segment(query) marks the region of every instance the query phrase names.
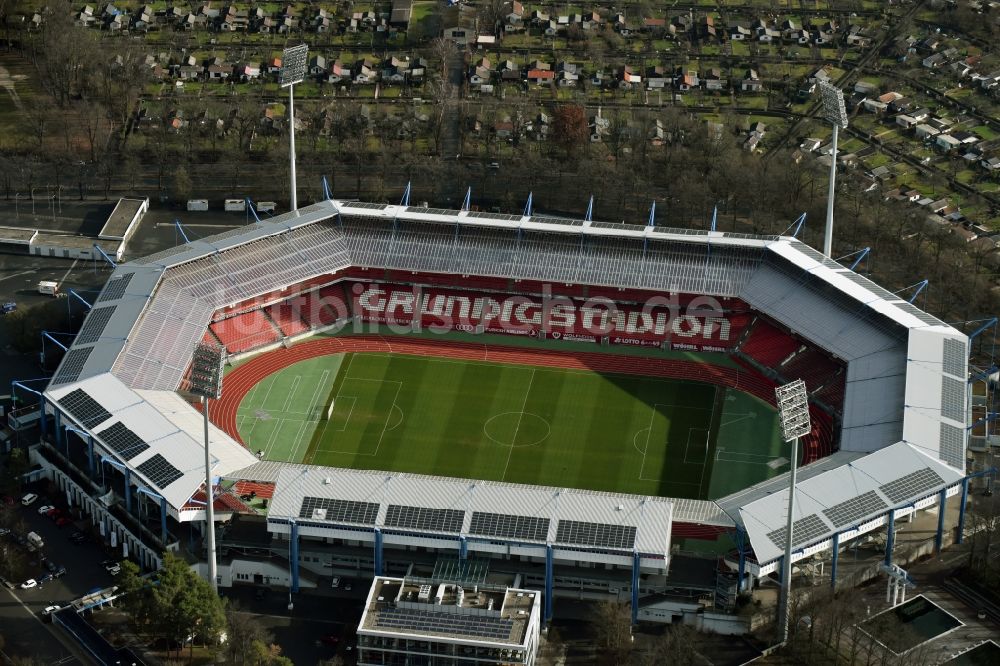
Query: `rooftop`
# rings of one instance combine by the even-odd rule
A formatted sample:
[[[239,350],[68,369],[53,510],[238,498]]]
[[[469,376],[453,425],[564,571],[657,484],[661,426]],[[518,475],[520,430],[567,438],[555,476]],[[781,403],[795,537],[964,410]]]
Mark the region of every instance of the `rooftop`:
[[[146,200],[124,198],[119,200],[98,235],[101,239],[108,239],[121,240],[127,235],[131,227],[136,221],[137,217],[147,204]]]
[[[540,593],[535,591],[477,586],[466,588],[451,583],[381,577],[374,580],[359,627],[359,631],[376,632],[462,640],[511,646],[526,646],[531,619],[540,612]]]

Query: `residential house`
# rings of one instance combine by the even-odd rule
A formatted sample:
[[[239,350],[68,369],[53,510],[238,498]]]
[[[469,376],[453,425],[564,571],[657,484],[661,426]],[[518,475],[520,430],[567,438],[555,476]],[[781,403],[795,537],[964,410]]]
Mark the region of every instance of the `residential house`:
[[[701,77],[703,83],[706,90],[717,91],[726,89],[726,81],[722,76],[721,70],[718,68],[710,68]]]
[[[848,29],[845,37],[845,41],[848,45],[863,48],[868,48],[871,44],[871,39],[867,34],[865,30],[862,26],[853,23]]]
[[[213,63],[206,68],[206,72],[208,79],[217,81],[222,80],[227,80],[232,73],[232,67],[223,63],[219,64]]]
[[[817,150],[822,143],[820,139],[816,138],[806,138],[800,146],[800,149],[806,152],[813,152]]]
[[[732,41],[745,41],[750,39],[752,33],[749,28],[739,24],[731,24],[729,27],[729,36]]]
[[[910,116],[906,114],[899,114],[895,116],[895,120],[896,124],[905,129],[909,129],[913,127],[918,124],[916,120]]]
[[[266,70],[267,74],[272,75],[279,75],[282,67],[282,62],[281,58],[277,57],[273,57],[267,62],[266,66]]]
[[[579,69],[577,64],[564,62],[558,63],[556,70],[556,79],[559,86],[565,87],[577,85],[579,80]]]
[[[405,29],[410,22],[412,9],[412,0],[392,0],[389,24],[394,27],[401,29]]]
[[[971,75],[973,68],[965,60],[958,60],[951,63],[949,66],[958,78],[965,78]]]
[[[646,74],[646,88],[652,90],[661,90],[665,88],[669,85],[671,78],[665,67],[661,65],[658,65],[647,68]]]
[[[946,59],[943,53],[936,53],[923,59],[921,64],[926,68],[936,68],[942,65],[946,64]]]
[[[655,37],[662,36],[666,29],[667,21],[663,18],[644,18],[642,24],[641,32],[651,33]]]
[[[692,71],[686,71],[679,67],[675,70],[674,85],[675,89],[682,92],[690,90],[699,86],[700,81],[696,72]]]
[[[958,139],[948,134],[940,134],[935,137],[935,142],[938,147],[946,151],[950,151],[955,149],[962,145],[962,142]]]
[[[327,80],[328,83],[334,84],[344,82],[348,82],[352,80],[351,68],[345,65],[338,59],[331,64]]]
[[[881,114],[886,112],[888,105],[875,99],[865,98],[862,102],[862,106],[866,111],[877,114]]]
[[[326,74],[328,67],[325,57],[321,55],[316,55],[309,59],[308,70],[310,74],[318,76],[321,75]]]
[[[756,69],[746,69],[746,72],[740,84],[741,90],[745,92],[757,92],[761,91],[763,86]]]
[[[548,69],[529,68],[526,75],[526,79],[530,83],[540,84],[553,82],[555,79],[555,72]]]
[[[907,114],[919,123],[926,121],[930,116],[930,109],[924,107],[908,111]]]
[[[475,88],[491,82],[493,72],[490,61],[488,57],[482,57],[470,68],[469,79],[469,85]]]
[[[475,43],[478,48],[482,49],[491,47],[497,44],[497,40],[496,36],[492,35],[487,35],[481,34],[476,37]]]
[[[245,64],[238,67],[235,73],[237,78],[242,81],[246,82],[258,79],[261,73],[260,67],[257,65]]]
[[[619,87],[623,89],[630,89],[642,83],[642,77],[634,71],[632,67],[626,65],[621,70],[619,80]]]
[[[1000,170],[1000,157],[996,156],[989,157],[984,157],[980,162],[980,166],[985,169],[989,171],[993,171]]]
[[[971,132],[962,130],[952,131],[951,136],[963,144],[968,145],[978,142],[980,140],[979,136]]]
[[[368,84],[377,82],[377,74],[375,62],[370,58],[365,58],[354,63],[352,71],[353,82],[357,84]]]

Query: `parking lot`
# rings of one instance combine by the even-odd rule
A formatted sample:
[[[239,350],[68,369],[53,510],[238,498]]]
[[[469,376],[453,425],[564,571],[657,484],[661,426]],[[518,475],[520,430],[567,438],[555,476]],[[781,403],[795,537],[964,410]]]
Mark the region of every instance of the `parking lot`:
[[[4,585],[0,597],[0,620],[8,654],[31,655],[48,663],[67,657],[70,651],[59,632],[53,632],[50,624],[45,623],[40,613],[49,605],[64,605],[94,589],[107,587],[113,584],[113,578],[101,564],[109,557],[102,546],[92,541],[76,545],[71,542],[70,535],[77,530],[71,523],[58,528],[53,520],[38,513],[38,509],[46,505],[66,506],[58,497],[41,495],[31,506],[21,506],[19,497],[11,508],[27,527],[21,537],[27,537],[27,532],[35,532],[45,544],[33,553],[28,553],[26,546],[18,546],[14,532],[2,537],[8,546],[18,548],[27,555],[29,563],[28,577],[39,581],[49,572],[41,565],[41,558],[45,557],[57,567],[65,567],[66,574],[51,580],[45,580],[28,589],[21,589],[24,580],[9,581],[13,590]],[[54,634],[59,640],[52,640]]]

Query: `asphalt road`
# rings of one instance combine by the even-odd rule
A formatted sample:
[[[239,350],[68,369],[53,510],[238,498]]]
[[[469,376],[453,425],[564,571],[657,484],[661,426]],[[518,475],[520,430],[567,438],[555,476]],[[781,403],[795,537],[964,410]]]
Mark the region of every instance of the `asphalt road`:
[[[0,631],[6,642],[4,650],[8,655],[31,656],[44,663],[79,663],[73,657],[67,645],[72,645],[64,635],[42,619],[40,613],[46,606],[54,604],[64,605],[97,587],[106,587],[113,584],[113,579],[100,564],[108,556],[100,546],[91,542],[77,547],[67,539],[74,529],[70,524],[60,529],[48,518],[38,514],[37,509],[45,504],[66,505],[57,498],[43,496],[30,507],[15,506],[30,531],[34,531],[42,537],[45,544],[40,553],[28,556],[34,558],[29,569],[29,576],[38,577],[45,573],[37,555],[44,555],[55,563],[67,567],[66,575],[35,588],[24,590],[17,587],[11,591],[0,585]],[[18,585],[24,581],[10,581]]]

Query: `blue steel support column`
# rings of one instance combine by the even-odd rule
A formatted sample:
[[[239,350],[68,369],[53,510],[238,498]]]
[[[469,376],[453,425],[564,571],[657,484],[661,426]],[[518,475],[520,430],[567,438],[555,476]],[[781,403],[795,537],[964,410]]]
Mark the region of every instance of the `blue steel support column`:
[[[291,521],[290,528],[290,558],[291,586],[290,593],[299,593],[299,555],[298,532],[298,526],[295,521]]]
[[[161,540],[165,545],[167,542],[167,504],[165,498],[161,497],[160,500],[161,536]]]
[[[894,535],[895,531],[894,526],[894,509],[889,512],[887,527],[886,547],[884,563],[888,566],[892,564],[892,552],[894,545]]]
[[[461,560],[467,559],[468,553],[468,547],[467,540],[466,536],[463,535],[459,537],[459,556]]]
[[[546,624],[550,621],[553,613],[553,606],[552,599],[554,583],[553,568],[553,546],[550,544],[546,546],[545,575],[544,620]]]
[[[639,603],[639,578],[640,556],[637,550],[633,550],[632,578],[631,599],[631,619],[633,625],[637,624]]]
[[[374,576],[381,576],[383,567],[383,542],[381,529],[376,527],[374,530]]]
[[[131,480],[131,474],[130,470],[127,466],[125,469],[125,488],[126,510],[130,515],[132,512],[132,503]]]
[[[95,471],[95,461],[94,454],[93,437],[88,434],[87,442],[88,444],[88,453],[89,469],[91,477],[93,478]]]
[[[742,527],[737,527],[736,538],[738,553],[738,575],[737,592],[741,593],[745,590],[746,567],[745,540],[745,533]]]
[[[965,521],[968,498],[969,477],[965,477],[962,482],[961,501],[959,510],[958,533],[956,539],[956,544],[962,544],[964,540],[964,533]]]
[[[46,416],[46,406],[47,402],[44,394],[40,394],[40,431],[41,437],[44,441],[47,433]]]
[[[839,548],[839,542],[840,534],[835,532],[832,539],[832,549],[831,572],[831,580],[830,584],[832,590],[836,588]]]
[[[55,427],[55,440],[57,451],[59,446],[62,442],[62,439],[65,435],[61,432],[62,428],[61,423],[61,416],[60,411],[56,408],[54,417]]]
[[[939,513],[937,531],[935,537],[935,554],[940,554],[942,547],[944,526],[946,507],[947,497],[946,493],[948,489],[941,489],[939,496]]]

